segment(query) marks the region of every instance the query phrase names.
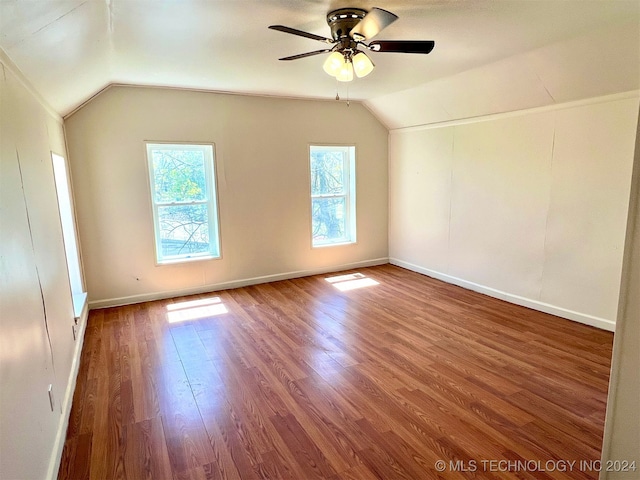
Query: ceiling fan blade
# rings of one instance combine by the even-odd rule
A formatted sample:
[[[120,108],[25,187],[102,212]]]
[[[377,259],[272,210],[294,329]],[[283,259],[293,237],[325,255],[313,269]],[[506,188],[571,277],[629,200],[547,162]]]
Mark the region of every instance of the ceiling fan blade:
[[[427,54],[431,52],[435,45],[435,41],[374,41],[369,44],[369,49],[376,52],[389,52],[408,53]]]
[[[326,43],[331,44],[335,42],[331,39],[314,34],[306,32],[292,28],[281,25],[272,25],[267,28],[282,32],[304,37],[320,41]]]
[[[350,31],[349,35],[356,40],[367,40],[372,38],[378,34],[382,30],[398,19],[397,15],[382,9],[373,7],[358,24]]]
[[[298,59],[316,55],[329,52],[333,49],[322,49],[324,50],[319,50],[300,54],[287,57],[280,58],[279,60],[283,60],[286,61]]]

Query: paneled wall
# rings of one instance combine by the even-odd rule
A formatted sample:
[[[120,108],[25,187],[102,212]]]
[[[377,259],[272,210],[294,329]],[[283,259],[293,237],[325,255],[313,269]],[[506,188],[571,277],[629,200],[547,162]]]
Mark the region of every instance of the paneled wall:
[[[386,262],[388,257],[388,236],[387,131],[361,104],[330,101],[311,101],[256,97],[153,88],[112,87],[65,120],[76,199],[79,234],[85,260],[85,273],[90,304],[96,306],[125,303],[274,279],[365,264]],[[153,228],[144,140],[186,142],[214,142],[215,146],[219,201],[222,259],[155,266]],[[354,144],[356,149],[357,244],[311,249],[309,163],[309,144]]]
[[[538,109],[437,127],[392,130],[390,137],[390,257],[394,263],[517,303],[604,328],[614,329],[617,308],[638,108],[638,97],[626,95],[561,106],[553,109]]]
[[[640,129],[637,133],[632,189],[630,197],[628,221],[618,321],[614,343],[602,456],[602,466],[615,467],[601,473],[600,480],[623,480],[631,478],[638,473],[637,469],[640,464],[640,412],[638,399],[640,398],[640,325],[640,240]],[[635,461],[636,472],[627,468],[619,468],[623,465],[628,468]]]
[[[0,93],[1,117],[0,166],[0,428],[0,479],[41,479],[55,474],[65,433],[79,355],[79,342],[74,341],[72,330],[74,315],[53,174],[51,151],[66,157],[62,120],[45,107],[12,69],[10,62],[0,50]],[[48,390],[50,384],[53,392],[53,411],[50,405]]]

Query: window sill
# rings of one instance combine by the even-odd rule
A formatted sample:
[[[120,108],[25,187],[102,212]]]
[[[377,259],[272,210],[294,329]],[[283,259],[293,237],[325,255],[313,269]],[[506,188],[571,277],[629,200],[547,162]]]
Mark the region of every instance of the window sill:
[[[324,248],[328,247],[341,246],[352,245],[356,244],[356,241],[352,241],[348,240],[349,241],[343,241],[332,243],[320,244],[316,245],[312,245],[312,248]]]
[[[156,266],[163,266],[180,264],[185,263],[190,263],[194,262],[216,260],[221,259],[221,256],[197,256],[193,257],[188,257],[168,260],[160,261],[156,261]]]
[[[76,322],[79,320],[87,304],[87,293],[85,292],[76,294],[72,294],[73,306],[74,311],[74,315]]]

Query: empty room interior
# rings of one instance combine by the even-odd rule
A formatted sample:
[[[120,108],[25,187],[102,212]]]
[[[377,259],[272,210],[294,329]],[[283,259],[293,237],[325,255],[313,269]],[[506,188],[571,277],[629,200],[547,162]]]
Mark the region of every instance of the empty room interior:
[[[640,6],[636,0],[402,0],[378,3],[365,0],[152,0],[0,0],[0,234],[0,479],[60,479],[567,479],[638,480],[640,475]]]

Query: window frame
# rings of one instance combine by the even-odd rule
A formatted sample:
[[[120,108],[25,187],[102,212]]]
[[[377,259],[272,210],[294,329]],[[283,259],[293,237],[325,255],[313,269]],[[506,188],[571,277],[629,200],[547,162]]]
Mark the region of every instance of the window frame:
[[[310,239],[312,248],[323,248],[327,247],[348,245],[357,243],[356,202],[356,144],[334,144],[314,143],[309,145],[308,153],[310,213]],[[329,151],[339,150],[344,152],[343,163],[343,177],[344,193],[338,194],[313,194],[312,189],[312,153],[314,149]],[[345,232],[344,236],[338,239],[320,241],[316,242],[313,236],[313,201],[318,198],[345,198]]]
[[[147,159],[147,168],[149,191],[153,221],[155,260],[156,266],[207,260],[222,259],[221,247],[216,164],[215,143],[146,141],[145,142],[145,151]],[[174,202],[157,202],[155,195],[155,181],[152,151],[163,149],[202,151],[204,156],[205,183],[206,189],[204,200],[193,200]],[[190,253],[174,256],[162,256],[162,246],[161,231],[159,221],[159,208],[177,205],[207,205],[207,219],[209,234],[209,248],[207,252],[197,253]]]
[[[71,296],[72,300],[76,326],[85,307],[87,296],[84,279],[81,254],[79,246],[73,193],[71,181],[69,165],[65,156],[50,150],[58,210],[63,239],[64,249]]]

